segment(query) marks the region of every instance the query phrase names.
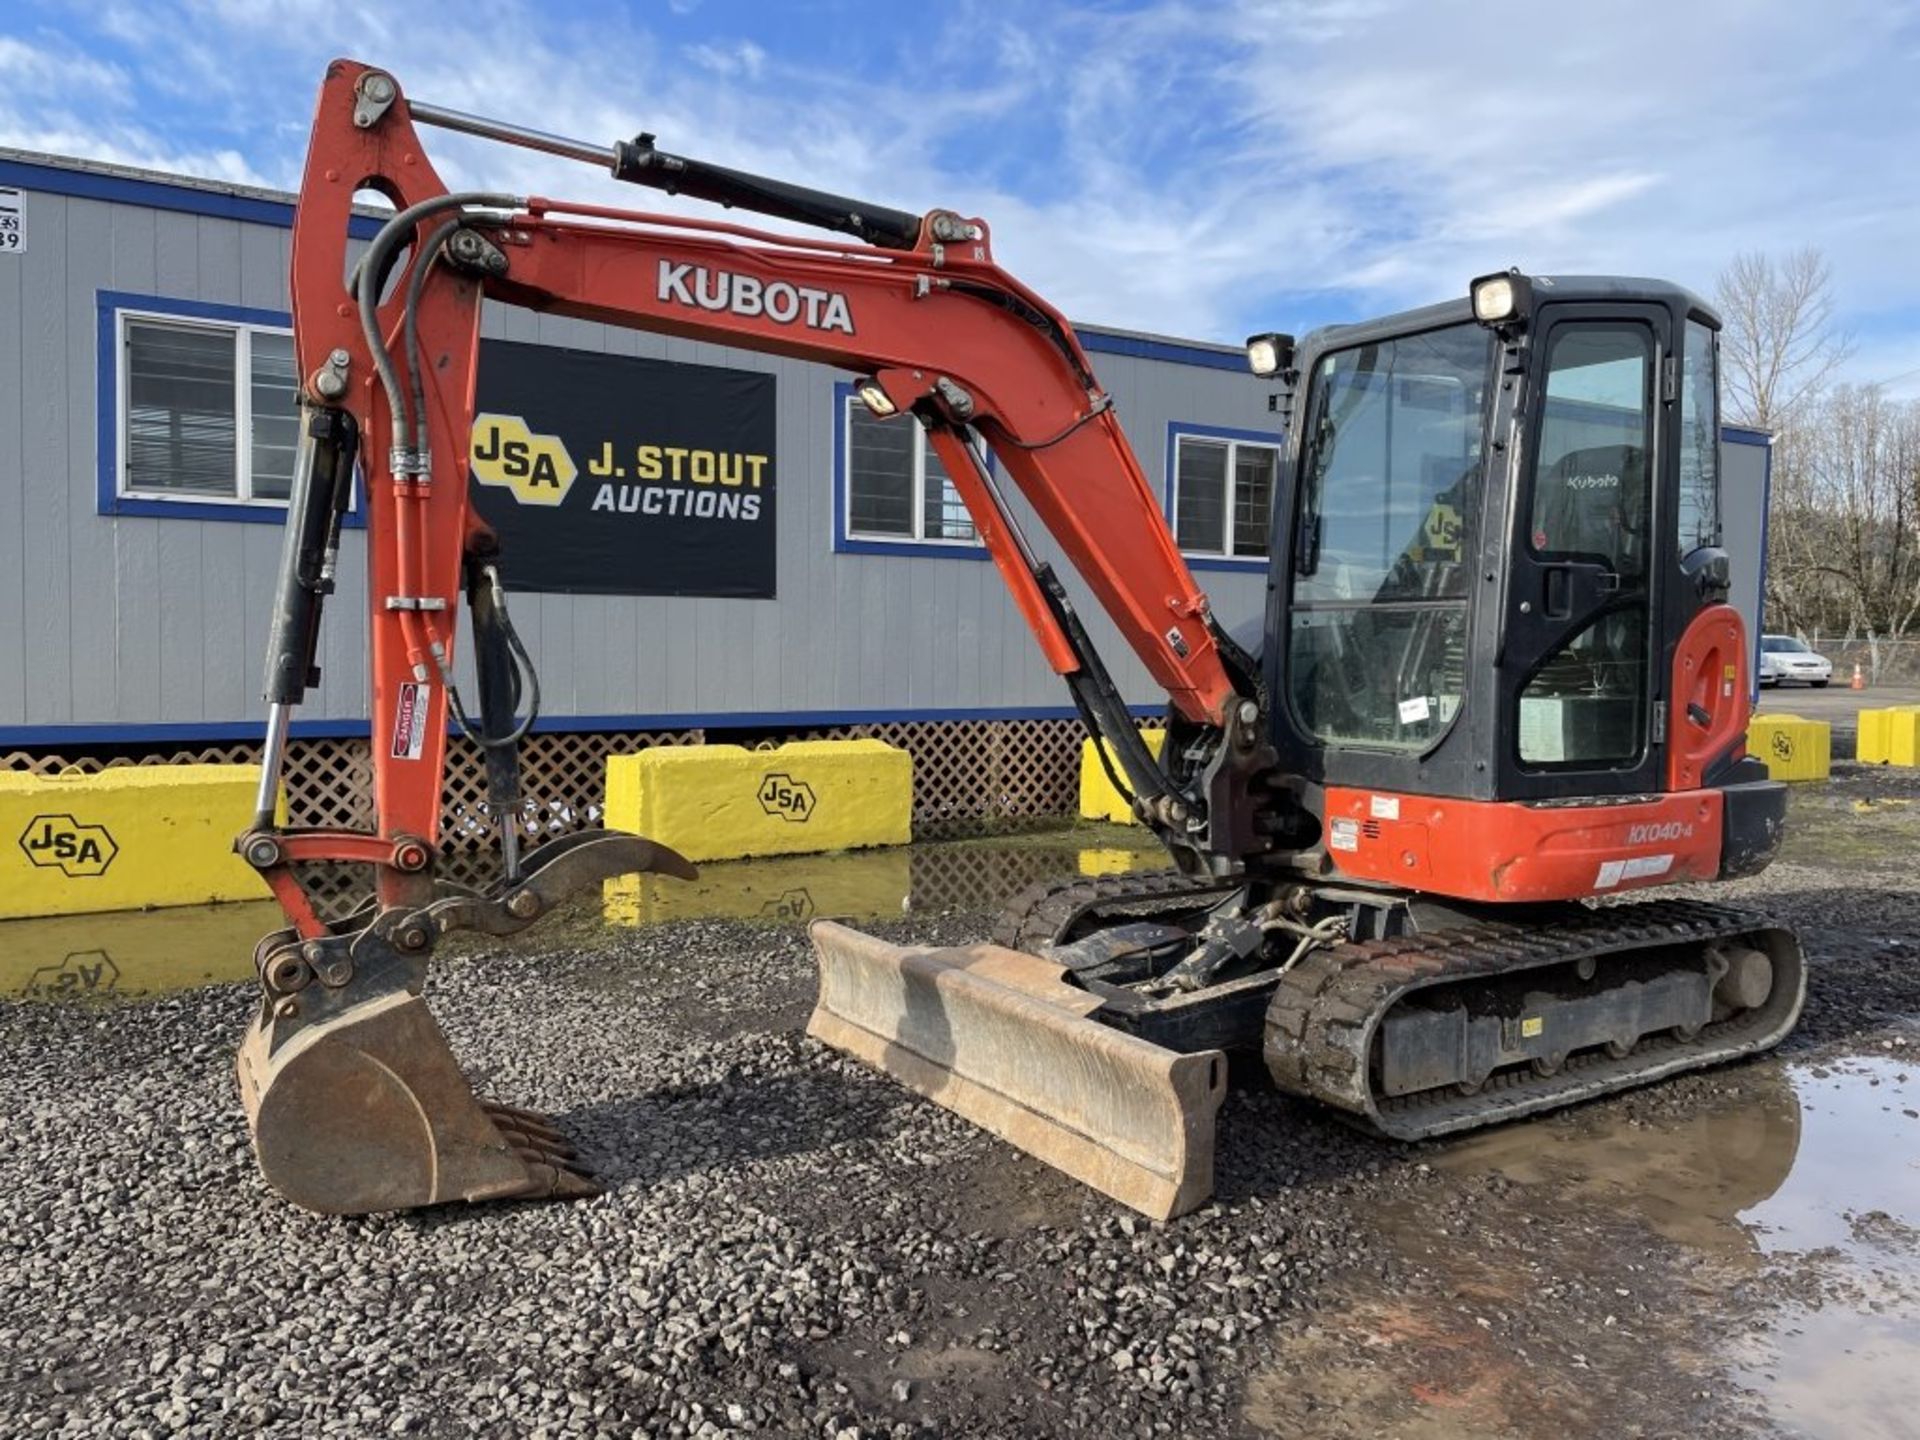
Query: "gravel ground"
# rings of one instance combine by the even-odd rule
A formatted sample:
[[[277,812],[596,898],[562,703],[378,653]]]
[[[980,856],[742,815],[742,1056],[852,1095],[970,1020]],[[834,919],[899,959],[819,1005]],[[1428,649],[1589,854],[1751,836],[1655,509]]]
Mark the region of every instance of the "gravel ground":
[[[1763,1422],[1715,1345],[1817,1280],[1777,1270],[1729,1270],[1614,1207],[1519,1188],[1493,1171],[1449,1173],[1439,1145],[1389,1148],[1255,1085],[1235,1090],[1222,1115],[1217,1203],[1164,1227],[1143,1222],[801,1036],[814,974],[799,933],[727,922],[682,922],[530,955],[473,955],[436,966],[434,1009],[483,1093],[552,1112],[610,1187],[600,1199],[347,1221],[304,1215],[278,1201],[255,1175],[235,1094],[230,1054],[251,998],[232,985],[113,1007],[0,1006],[0,1246],[0,1383],[13,1403],[0,1429],[23,1435],[1125,1435],[1751,1435]],[[1788,1053],[1813,1059],[1920,1046],[1920,884],[1911,867],[1912,813],[1898,851],[1873,827],[1900,824],[1902,782],[1863,772],[1804,802],[1803,844],[1765,876],[1731,888],[1802,928],[1814,962],[1811,1001]],[[1582,1109],[1640,1125],[1744,1097],[1781,1071],[1768,1062],[1713,1072]],[[886,924],[894,937],[945,943],[979,938],[987,916],[951,913]]]

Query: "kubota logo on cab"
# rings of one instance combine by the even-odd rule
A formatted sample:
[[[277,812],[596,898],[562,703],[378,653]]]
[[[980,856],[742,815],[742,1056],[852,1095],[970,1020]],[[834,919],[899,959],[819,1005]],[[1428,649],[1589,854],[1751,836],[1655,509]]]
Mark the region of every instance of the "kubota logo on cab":
[[[577,466],[559,436],[533,433],[520,416],[483,414],[476,416],[471,433],[470,464],[474,478],[485,485],[507,488],[520,504],[552,507],[562,504],[577,474]]]

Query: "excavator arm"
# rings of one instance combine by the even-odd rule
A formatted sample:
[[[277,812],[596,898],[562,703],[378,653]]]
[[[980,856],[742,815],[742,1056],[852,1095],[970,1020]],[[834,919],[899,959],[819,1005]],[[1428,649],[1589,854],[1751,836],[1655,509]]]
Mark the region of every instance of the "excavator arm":
[[[293,311],[303,424],[267,669],[269,728],[255,822],[236,846],[272,887],[290,922],[257,949],[263,1004],[239,1057],[242,1089],[263,1171],[282,1192],[310,1208],[359,1212],[468,1198],[584,1193],[590,1186],[555,1131],[537,1116],[476,1101],[421,1000],[428,954],[454,928],[511,935],[581,888],[637,870],[692,875],[686,860],[638,836],[588,831],[519,856],[517,742],[532,722],[538,679],[506,612],[505,557],[467,492],[482,309],[486,300],[831,365],[859,373],[858,394],[875,415],[922,424],[1047,660],[1117,764],[1116,781],[1190,875],[1230,878],[1273,841],[1259,822],[1262,777],[1272,766],[1257,668],[1217,626],[1069,323],[994,262],[987,223],[939,209],[919,217],[665,153],[647,136],[603,149],[408,101],[387,72],[337,60],[322,85],[293,232]],[[290,717],[312,683],[320,617],[356,480],[365,486],[375,828],[286,829],[273,818]],[[618,178],[857,237],[844,241],[662,214],[492,192],[449,192],[425,152],[420,126],[439,126],[604,165]],[[442,886],[433,876],[449,719],[482,746],[506,865],[503,880],[482,895]],[[1165,765],[1148,751],[1057,575],[1022,531],[983,443],[1172,702]],[[297,878],[302,862],[354,862],[374,867],[375,900],[346,922],[323,921]],[[474,624],[477,717],[454,686],[455,611],[464,591]],[[356,198],[371,190],[394,208],[362,252]]]
[[[1217,751],[1241,778],[1257,769],[1262,704],[1253,668],[1218,629],[1112,409],[1067,321],[993,261],[987,224],[939,210],[917,218],[663,154],[646,138],[601,150],[407,102],[386,73],[340,60],[323,85],[299,202],[292,257],[295,335],[318,491],[340,470],[340,439],[353,436],[367,491],[375,796],[382,847],[343,837],[278,837],[281,858],[386,860],[394,842],[435,844],[457,597],[464,576],[492,560],[493,540],[468,500],[468,455],[483,300],[834,365],[861,373],[860,395],[876,413],[918,417],[1050,666],[1064,678],[1090,728],[1107,740],[1141,812],[1189,870],[1228,870],[1259,843],[1249,819],[1205,772]],[[617,176],[866,235],[878,245],[798,237],[726,223],[505,194],[449,194],[428,160],[417,129],[422,120],[607,162]],[[1169,775],[1142,745],[1059,580],[1023,534],[975,438],[984,442],[1201,743],[1184,747]],[[303,696],[316,620],[295,576],[283,595],[268,694],[277,718]],[[398,211],[352,266],[354,197],[371,189]],[[384,902],[422,894],[403,868],[386,865]],[[269,830],[270,790],[263,782],[260,832]]]

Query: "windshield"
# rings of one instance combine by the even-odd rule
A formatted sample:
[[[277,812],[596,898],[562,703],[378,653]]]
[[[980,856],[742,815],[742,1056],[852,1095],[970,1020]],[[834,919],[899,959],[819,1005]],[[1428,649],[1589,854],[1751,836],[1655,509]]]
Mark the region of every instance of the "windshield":
[[[1794,637],[1768,636],[1763,639],[1763,652],[1768,653],[1809,653],[1807,645]]]
[[[1303,457],[1293,570],[1289,658],[1294,707],[1309,731],[1323,739],[1393,748],[1425,749],[1450,725],[1463,695],[1469,562],[1478,536],[1483,434],[1493,344],[1488,330],[1469,322],[1333,352],[1314,365],[1303,421]]]

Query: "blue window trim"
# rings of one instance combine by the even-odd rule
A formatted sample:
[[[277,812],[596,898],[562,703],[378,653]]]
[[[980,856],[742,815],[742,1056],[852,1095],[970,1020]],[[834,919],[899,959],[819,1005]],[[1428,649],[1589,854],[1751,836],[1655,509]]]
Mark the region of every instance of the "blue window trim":
[[[1078,713],[1070,706],[1018,706],[993,708],[918,708],[804,711],[645,713],[541,717],[533,727],[535,733],[596,733],[684,729],[803,729],[862,724],[1074,719]],[[0,726],[0,745],[28,747],[146,743],[201,743],[258,740],[265,734],[265,719],[232,721]],[[295,738],[366,738],[372,731],[366,719],[340,718],[293,721],[290,734]],[[1128,710],[1139,720],[1165,715],[1165,705],[1133,705]]]
[[[836,553],[879,556],[924,557],[979,561],[991,559],[989,549],[977,544],[904,540],[881,540],[849,535],[847,522],[848,482],[848,408],[855,395],[855,385],[849,381],[836,381],[833,388],[834,410],[832,461],[832,550]],[[904,418],[900,423],[918,423]]]
[[[97,514],[284,526],[287,507],[282,503],[262,504],[225,503],[124,496],[119,493],[119,368],[120,364],[119,317],[125,310],[228,324],[291,329],[291,316],[287,312],[106,290],[96,291],[97,318],[96,403],[97,451]],[[342,522],[349,528],[364,528],[364,501],[356,483],[355,507]]]
[[[1255,443],[1271,446],[1284,456],[1285,436],[1277,433],[1172,420],[1167,427],[1162,493],[1162,502],[1169,528],[1175,529],[1175,486],[1177,474],[1177,443],[1183,437]],[[1183,549],[1182,554],[1189,568],[1196,571],[1219,571],[1239,573],[1264,573],[1270,566],[1270,556],[1241,557],[1189,552]],[[1278,477],[1276,464],[1276,490]]]

